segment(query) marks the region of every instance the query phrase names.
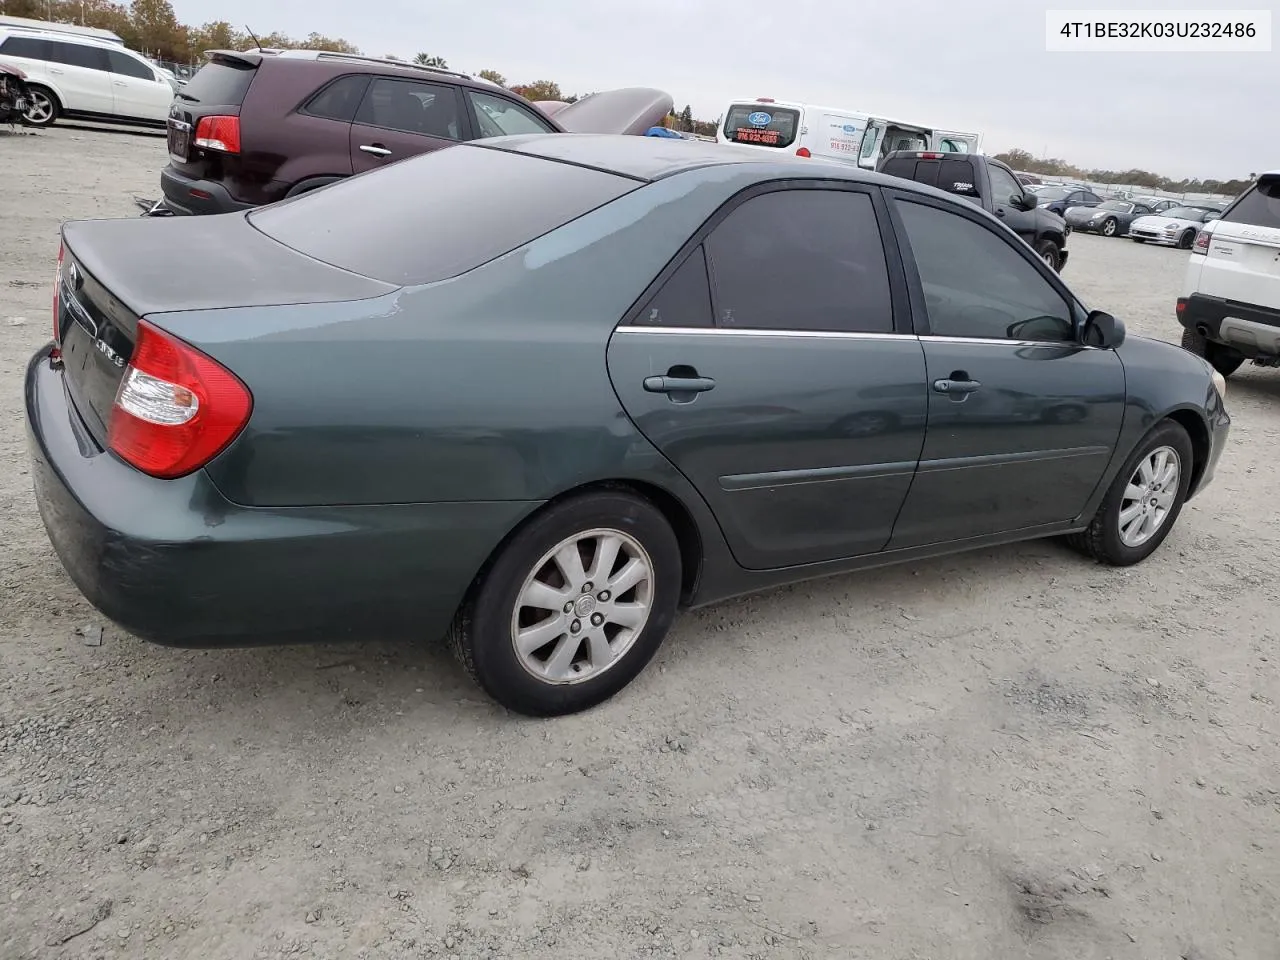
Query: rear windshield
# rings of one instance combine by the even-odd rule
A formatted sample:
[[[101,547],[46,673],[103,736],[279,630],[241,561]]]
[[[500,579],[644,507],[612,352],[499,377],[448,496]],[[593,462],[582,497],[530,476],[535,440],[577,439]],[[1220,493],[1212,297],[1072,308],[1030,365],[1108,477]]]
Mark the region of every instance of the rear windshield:
[[[181,90],[179,94],[180,98],[187,101],[213,105],[238,105],[242,104],[256,72],[253,66],[218,60],[214,60],[201,67]]]
[[[974,180],[972,163],[966,161],[947,159],[919,159],[908,156],[888,159],[879,169],[883,173],[931,186],[961,197],[975,199],[980,196],[980,187]]]
[[[367,277],[401,285],[429,283],[459,275],[508,252],[638,187],[640,181],[580,166],[479,146],[459,145],[412,158],[249,213],[249,222],[269,237],[312,258]]]
[[[794,143],[800,124],[800,112],[794,109],[774,107],[770,104],[736,104],[730,107],[726,115],[723,130],[727,140],[738,143],[784,148]]]
[[[1280,177],[1273,178],[1268,177],[1246,191],[1222,218],[1224,221],[1273,228],[1280,228]]]

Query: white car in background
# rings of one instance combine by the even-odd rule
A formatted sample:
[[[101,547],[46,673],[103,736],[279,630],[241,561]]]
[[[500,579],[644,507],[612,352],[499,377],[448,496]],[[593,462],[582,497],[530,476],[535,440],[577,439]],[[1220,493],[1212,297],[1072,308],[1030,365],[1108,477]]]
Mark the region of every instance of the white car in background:
[[[1231,203],[1220,217],[1205,225],[1195,240],[1176,308],[1177,316],[1183,327],[1182,346],[1206,360],[1225,378],[1248,359],[1261,366],[1280,367],[1280,169],[1260,175],[1256,183]]]
[[[49,126],[60,117],[164,126],[176,90],[170,76],[138,53],[108,39],[66,32],[51,24],[48,28],[15,27],[0,23],[0,58],[24,70],[32,96],[23,117],[31,126]]]
[[[1204,225],[1222,216],[1222,208],[1196,205],[1174,206],[1160,213],[1137,218],[1130,224],[1128,236],[1137,242],[1148,242],[1179,247],[1183,249],[1191,249],[1198,233]]]

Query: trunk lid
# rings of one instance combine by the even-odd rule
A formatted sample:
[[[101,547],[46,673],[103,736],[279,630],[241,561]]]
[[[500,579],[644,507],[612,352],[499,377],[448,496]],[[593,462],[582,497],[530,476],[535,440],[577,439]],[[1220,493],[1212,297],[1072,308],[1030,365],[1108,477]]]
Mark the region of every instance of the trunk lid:
[[[135,345],[139,318],[175,311],[215,311],[220,308],[288,305],[373,298],[396,290],[396,286],[364,277],[313,260],[275,241],[250,226],[241,214],[217,216],[72,221],[63,226],[64,256],[57,284],[58,339],[68,393],[95,440],[105,447],[109,414]],[[208,322],[216,325],[219,315],[211,312]],[[198,258],[186,255],[199,250]]]

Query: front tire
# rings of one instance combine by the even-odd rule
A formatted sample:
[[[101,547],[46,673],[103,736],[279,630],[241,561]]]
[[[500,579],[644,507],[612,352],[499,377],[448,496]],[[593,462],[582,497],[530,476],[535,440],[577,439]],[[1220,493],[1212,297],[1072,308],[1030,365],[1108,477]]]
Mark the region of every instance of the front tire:
[[[1061,258],[1058,245],[1051,239],[1046,238],[1038,242],[1035,248],[1037,254],[1050,268],[1056,272],[1060,272],[1061,262]]]
[[[1177,245],[1179,249],[1189,250],[1193,246],[1196,235],[1196,230],[1186,230],[1180,237]]]
[[[29,103],[23,114],[24,121],[27,125],[35,127],[47,127],[53,124],[61,112],[61,107],[56,94],[47,88],[37,85],[29,85]]]
[[[1210,341],[1193,330],[1185,329],[1180,340],[1182,348],[1208,361],[1215,370],[1225,378],[1234,373],[1244,362],[1246,358],[1237,351],[1227,346]]]
[[[679,541],[662,513],[642,497],[613,491],[584,494],[549,507],[515,534],[469,593],[450,628],[450,641],[457,657],[474,681],[502,706],[525,715],[543,717],[575,713],[597,705],[623,689],[640,673],[661,645],[674,618],[682,582]]]
[[[1164,420],[1139,443],[1113,481],[1088,528],[1082,532],[1068,537],[1068,544],[1099,562],[1114,566],[1129,566],[1143,561],[1158,548],[1175,524],[1189,489],[1194,462],[1191,441],[1185,429],[1173,421]]]
[[[1112,237],[1116,234],[1118,226],[1118,221],[1114,218],[1107,218],[1104,222],[1101,229],[1102,235],[1106,237]]]

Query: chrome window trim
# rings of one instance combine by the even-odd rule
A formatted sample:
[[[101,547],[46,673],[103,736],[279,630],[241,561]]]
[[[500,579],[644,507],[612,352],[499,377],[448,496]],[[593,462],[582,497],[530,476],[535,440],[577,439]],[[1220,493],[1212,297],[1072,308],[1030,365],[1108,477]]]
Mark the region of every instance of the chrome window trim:
[[[954,343],[1021,348],[1034,347],[1060,347],[1068,345],[1090,350],[1101,350],[1106,348],[1070,341],[1034,341],[938,335],[921,335],[901,333],[880,333],[752,328],[746,329],[732,329],[717,327],[672,327],[637,325],[620,325],[615,329],[618,334],[646,334],[736,336],[758,337],[884,341],[916,340],[924,342]]]

